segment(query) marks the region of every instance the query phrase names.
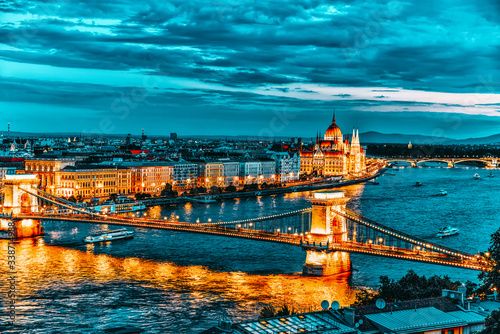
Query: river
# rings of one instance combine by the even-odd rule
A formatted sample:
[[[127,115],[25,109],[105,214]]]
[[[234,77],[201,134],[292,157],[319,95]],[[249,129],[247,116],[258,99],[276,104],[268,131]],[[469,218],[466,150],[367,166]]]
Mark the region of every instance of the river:
[[[18,285],[16,308],[18,312],[15,327],[7,325],[6,308],[0,309],[0,332],[5,333],[99,333],[102,329],[129,324],[145,329],[147,333],[197,333],[215,325],[225,311],[235,321],[255,320],[261,307],[269,303],[277,305],[287,303],[301,309],[318,308],[322,299],[339,301],[342,306],[354,301],[354,286],[376,287],[381,274],[397,279],[413,268],[420,275],[447,275],[456,281],[477,280],[477,272],[454,268],[361,255],[351,255],[353,274],[321,278],[304,277],[300,275],[306,254],[298,247],[239,239],[187,233],[136,228],[134,239],[101,244],[85,244],[81,242],[84,237],[107,226],[65,222],[48,222],[43,224],[46,234],[42,237],[20,240],[16,246],[16,266]],[[355,185],[342,188],[351,199],[347,206],[366,217],[428,240],[472,253],[486,250],[492,233],[500,227],[500,216],[497,208],[500,201],[500,174],[493,178],[487,177],[490,170],[470,168],[421,168],[394,170],[378,178],[379,185]],[[230,200],[209,204],[184,204],[177,206],[148,208],[148,217],[179,216],[180,221],[234,220],[274,214],[308,207],[307,192],[262,197]],[[0,240],[3,255],[0,259],[0,275],[3,283],[11,276],[7,272],[7,240]],[[440,240],[434,236],[438,229],[447,225],[459,227],[461,234]],[[2,304],[6,306],[8,285],[2,283],[0,290]],[[442,188],[448,192],[448,196],[436,196]],[[481,174],[481,180],[472,179],[475,172]],[[416,181],[422,181],[423,187],[413,187]]]

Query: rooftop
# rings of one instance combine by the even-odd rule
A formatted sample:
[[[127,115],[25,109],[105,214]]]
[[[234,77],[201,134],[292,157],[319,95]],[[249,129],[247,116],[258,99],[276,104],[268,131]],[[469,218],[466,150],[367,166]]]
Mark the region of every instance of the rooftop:
[[[421,332],[467,325],[467,322],[448,313],[441,311],[434,307],[427,307],[425,308],[421,308],[373,314],[366,315],[366,318],[370,320],[381,332],[388,332],[396,334],[402,333],[401,334]]]
[[[273,333],[280,334],[303,333],[319,333],[340,334],[357,333],[354,329],[338,322],[327,312],[319,312],[293,315],[271,318],[258,321],[249,322],[237,324],[234,328],[236,329],[235,333],[248,334],[268,334]]]

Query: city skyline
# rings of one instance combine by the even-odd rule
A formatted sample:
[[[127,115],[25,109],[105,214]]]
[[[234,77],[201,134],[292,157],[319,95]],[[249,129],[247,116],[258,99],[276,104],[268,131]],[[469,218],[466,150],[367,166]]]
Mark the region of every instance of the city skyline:
[[[151,1],[146,4],[123,1],[116,3],[89,2],[67,6],[56,1],[38,6],[33,2],[3,5],[3,42],[0,46],[1,123],[16,124],[15,131],[75,132],[117,134],[133,133],[144,127],[150,135],[174,132],[182,134],[266,136],[283,137],[297,136],[308,137],[319,129],[335,107],[339,126],[346,131],[356,126],[361,133],[372,131],[387,133],[417,134],[461,139],[493,135],[499,132],[500,83],[497,57],[499,46],[498,3],[486,0],[472,4],[461,2],[437,2],[423,8],[419,4],[393,1],[388,4],[355,2],[330,4],[323,1],[282,4],[228,1],[205,4]]]

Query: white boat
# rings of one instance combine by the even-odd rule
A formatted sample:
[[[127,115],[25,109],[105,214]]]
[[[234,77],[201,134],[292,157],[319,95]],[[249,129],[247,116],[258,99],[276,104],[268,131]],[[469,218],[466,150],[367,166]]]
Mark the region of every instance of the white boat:
[[[493,177],[496,176],[492,173],[494,172],[489,172],[491,173],[487,176],[489,177]]]
[[[127,198],[128,199],[118,199],[116,203],[112,201],[105,201],[103,204],[91,207],[95,210],[99,211],[106,214],[123,213],[141,211],[146,209],[145,203],[137,202]]]
[[[442,196],[443,196],[447,195],[447,191],[445,190],[440,190],[440,191],[439,195]]]
[[[416,185],[418,187],[423,185],[424,184],[420,181],[418,181],[415,183],[415,187]]]
[[[475,173],[477,174],[474,174],[473,178],[476,179],[480,179],[480,178],[479,174]]]
[[[448,227],[441,228],[437,234],[435,235],[438,237],[442,237],[454,235],[459,233],[460,229],[449,226],[446,226]]]
[[[201,203],[213,203],[218,202],[211,197],[212,196],[206,196],[204,197],[199,197],[197,198],[193,197],[192,200]]]
[[[84,240],[84,242],[88,243],[92,243],[109,241],[116,240],[120,239],[133,238],[133,231],[129,231],[126,229],[118,229],[120,230],[115,230],[105,231],[89,236],[87,236]]]

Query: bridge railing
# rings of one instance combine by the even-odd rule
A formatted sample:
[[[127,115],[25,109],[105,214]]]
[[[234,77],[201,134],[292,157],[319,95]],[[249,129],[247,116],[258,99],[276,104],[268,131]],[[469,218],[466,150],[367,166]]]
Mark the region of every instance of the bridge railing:
[[[353,220],[360,224],[364,225],[377,230],[384,233],[391,235],[402,240],[406,242],[415,244],[423,247],[424,248],[435,250],[445,253],[452,256],[471,258],[476,257],[474,255],[430,242],[425,240],[411,235],[374,221],[364,217],[348,209],[342,209],[343,212],[335,211],[338,214],[348,219]]]

